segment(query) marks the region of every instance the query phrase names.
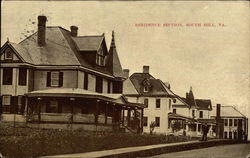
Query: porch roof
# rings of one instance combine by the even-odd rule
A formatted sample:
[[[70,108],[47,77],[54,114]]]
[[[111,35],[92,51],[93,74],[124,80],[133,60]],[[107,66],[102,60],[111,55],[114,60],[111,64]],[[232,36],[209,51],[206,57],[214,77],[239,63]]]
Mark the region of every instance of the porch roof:
[[[215,124],[216,124],[216,120],[214,119],[198,119],[196,120],[200,123]]]
[[[119,94],[103,93],[99,93],[82,89],[78,88],[54,88],[52,89],[40,90],[36,91],[32,91],[25,94],[26,96],[31,97],[71,97],[86,98],[90,98],[103,100],[114,103],[115,104],[119,104],[124,105],[130,107],[144,108],[144,106],[143,104],[130,102],[122,95],[124,94]]]
[[[186,120],[194,122],[195,120],[193,118],[189,117],[174,113],[168,113],[168,118],[171,119],[177,119]]]

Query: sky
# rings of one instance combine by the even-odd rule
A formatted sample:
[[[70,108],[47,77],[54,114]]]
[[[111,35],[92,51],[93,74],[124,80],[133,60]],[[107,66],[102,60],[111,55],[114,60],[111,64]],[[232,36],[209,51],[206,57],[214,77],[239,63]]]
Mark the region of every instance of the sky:
[[[151,74],[165,82],[169,82],[173,91],[180,96],[185,96],[185,93],[192,87],[195,98],[211,99],[213,104],[232,105],[237,106],[239,110],[249,117],[250,115],[250,85],[249,81],[250,75],[250,47],[249,43],[250,25],[249,2],[245,1],[182,1],[159,1],[155,2],[147,1],[89,1],[85,2],[77,1],[30,1],[26,2],[12,1],[1,1],[2,5],[1,12],[1,46],[8,39],[12,42],[19,42],[37,29],[37,15],[46,15],[48,19],[47,26],[60,26],[68,30],[72,24],[79,27],[78,35],[100,35],[105,32],[105,38],[109,48],[111,37],[111,31],[115,31],[116,44],[119,57],[123,68],[130,69],[130,74],[137,72],[142,72],[143,65],[149,65]],[[143,24],[156,24],[153,26],[140,26]],[[206,26],[214,24],[214,27]],[[196,27],[193,23],[197,23]]]

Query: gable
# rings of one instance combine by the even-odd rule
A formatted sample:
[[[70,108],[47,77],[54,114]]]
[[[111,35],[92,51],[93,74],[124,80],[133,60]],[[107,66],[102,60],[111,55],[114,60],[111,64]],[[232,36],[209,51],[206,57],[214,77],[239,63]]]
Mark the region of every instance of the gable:
[[[17,50],[15,50],[8,44],[6,45],[4,45],[1,51],[1,62],[3,63],[7,62],[5,63],[18,62],[22,62],[22,58],[20,56],[16,51]]]

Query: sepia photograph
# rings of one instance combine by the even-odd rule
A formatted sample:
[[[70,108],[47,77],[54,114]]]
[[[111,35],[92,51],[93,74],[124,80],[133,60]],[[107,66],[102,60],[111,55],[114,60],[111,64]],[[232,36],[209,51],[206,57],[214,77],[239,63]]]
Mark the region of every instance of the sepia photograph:
[[[141,0],[137,1],[115,0],[63,1],[59,0],[39,1],[8,1],[1,1],[1,41],[0,64],[0,158],[41,158],[169,158],[250,158],[250,50],[250,1],[155,1]]]

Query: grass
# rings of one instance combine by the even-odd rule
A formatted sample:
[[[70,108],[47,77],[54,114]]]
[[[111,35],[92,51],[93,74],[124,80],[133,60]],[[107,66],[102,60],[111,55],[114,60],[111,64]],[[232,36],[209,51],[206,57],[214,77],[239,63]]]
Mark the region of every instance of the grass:
[[[106,133],[85,131],[77,130],[73,131],[65,130],[48,130],[42,129],[20,128],[5,127],[0,129],[0,150],[4,156],[9,157],[35,157],[47,155],[65,154],[72,153],[81,153],[85,152],[111,149],[125,147],[137,146],[167,143],[179,142],[186,141],[190,140],[190,138],[182,136],[181,137],[160,135],[151,135],[145,134],[141,135],[125,133]]]

